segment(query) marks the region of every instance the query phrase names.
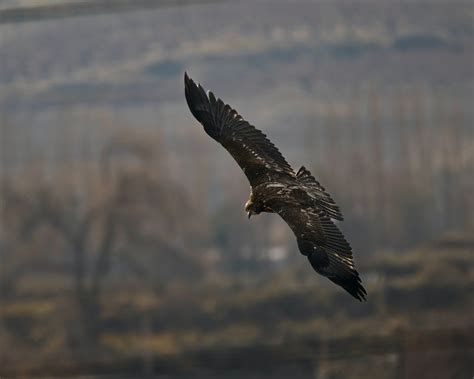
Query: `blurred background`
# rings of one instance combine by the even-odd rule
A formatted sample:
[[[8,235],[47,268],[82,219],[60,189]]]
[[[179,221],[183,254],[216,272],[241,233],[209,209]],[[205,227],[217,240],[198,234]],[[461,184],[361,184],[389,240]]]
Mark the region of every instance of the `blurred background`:
[[[15,377],[308,378],[472,378],[474,356],[474,6],[472,1],[289,1],[146,1],[64,1],[0,0],[0,202],[0,377]],[[368,301],[360,304],[340,288],[316,274],[298,250],[292,233],[278,216],[265,214],[248,221],[243,206],[249,191],[248,181],[227,152],[208,137],[191,115],[184,101],[183,71],[238,109],[242,116],[269,135],[296,170],[303,164],[310,169],[342,208],[346,220],[339,225],[354,248],[356,262],[368,292]]]

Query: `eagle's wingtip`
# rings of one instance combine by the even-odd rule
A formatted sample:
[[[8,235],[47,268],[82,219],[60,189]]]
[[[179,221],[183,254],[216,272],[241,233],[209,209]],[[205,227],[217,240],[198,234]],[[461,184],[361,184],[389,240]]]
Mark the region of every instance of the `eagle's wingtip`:
[[[366,301],[367,291],[363,286],[360,278],[357,272],[355,275],[348,276],[344,277],[327,277],[332,281],[346,290],[348,293],[361,302]]]
[[[186,71],[184,73],[184,79],[185,87],[188,88],[192,87],[196,87],[196,83],[194,82],[192,78],[191,79]]]
[[[358,296],[356,297],[360,302],[367,301],[366,296],[367,296],[367,292],[365,288],[363,287],[361,283],[359,283],[359,288],[357,290],[357,294]]]

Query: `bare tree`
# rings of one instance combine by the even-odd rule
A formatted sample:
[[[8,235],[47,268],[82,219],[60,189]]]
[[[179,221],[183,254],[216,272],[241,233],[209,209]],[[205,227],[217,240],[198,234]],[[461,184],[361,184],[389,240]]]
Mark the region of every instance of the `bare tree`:
[[[108,276],[114,267],[114,258],[119,257],[122,265],[121,271],[139,272],[141,279],[155,275],[165,281],[170,275],[179,276],[176,272],[181,269],[188,275],[199,274],[199,265],[186,250],[188,246],[182,240],[195,237],[195,223],[188,221],[186,215],[191,206],[184,191],[165,180],[159,180],[152,172],[153,151],[147,144],[114,140],[103,155],[104,173],[99,183],[89,183],[90,188],[86,197],[65,187],[58,181],[54,187],[35,183],[27,189],[11,189],[5,201],[10,215],[9,229],[6,233],[10,238],[4,239],[4,243],[13,242],[18,249],[24,240],[24,251],[28,254],[26,260],[31,268],[31,259],[40,260],[52,251],[38,251],[47,246],[47,238],[57,241],[49,244],[49,249],[65,253],[63,261],[72,278],[72,290],[78,325],[71,329],[70,341],[73,345],[90,346],[97,344],[101,327],[101,302]],[[14,265],[2,277],[3,287],[13,283],[25,266],[21,264],[20,256],[16,256]],[[146,261],[161,262],[152,268],[147,265]],[[112,162],[116,159],[125,159],[122,166]],[[138,164],[127,165],[126,160],[138,160]],[[9,248],[12,253],[16,250]]]

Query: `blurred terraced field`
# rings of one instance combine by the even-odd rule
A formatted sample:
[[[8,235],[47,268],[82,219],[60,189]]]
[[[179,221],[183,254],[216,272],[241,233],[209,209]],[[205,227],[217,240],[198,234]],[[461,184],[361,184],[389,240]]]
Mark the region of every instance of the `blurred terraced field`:
[[[137,292],[133,283],[111,283],[115,290],[103,295],[101,325],[102,335],[99,345],[92,351],[81,351],[82,362],[68,354],[68,341],[63,331],[56,326],[64,316],[72,317],[67,294],[57,294],[52,289],[67,278],[49,276],[47,281],[39,276],[26,277],[14,298],[4,303],[2,310],[4,325],[2,336],[16,351],[2,350],[3,374],[16,373],[66,376],[94,372],[105,374],[144,374],[155,372],[163,374],[204,377],[222,375],[224,371],[236,376],[260,372],[261,377],[285,377],[292,369],[304,378],[323,371],[332,376],[345,372],[345,377],[355,378],[364,377],[364,368],[369,368],[381,378],[391,378],[402,370],[408,378],[422,371],[431,377],[461,377],[470,373],[474,353],[472,321],[473,304],[471,295],[474,271],[473,251],[474,241],[464,236],[451,236],[437,242],[404,254],[383,256],[362,267],[362,275],[366,279],[369,295],[367,305],[347,301],[345,294],[314,275],[306,266],[300,265],[257,280],[237,277],[224,277],[201,281],[191,289],[186,281],[178,281],[161,293],[150,289]]]

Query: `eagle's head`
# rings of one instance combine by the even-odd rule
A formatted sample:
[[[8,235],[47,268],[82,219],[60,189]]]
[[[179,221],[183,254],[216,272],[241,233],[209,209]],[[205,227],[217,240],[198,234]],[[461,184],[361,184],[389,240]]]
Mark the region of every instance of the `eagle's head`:
[[[261,213],[261,207],[258,206],[258,204],[254,203],[252,197],[253,196],[250,196],[245,205],[245,210],[247,214],[249,219],[253,214],[257,214]]]

